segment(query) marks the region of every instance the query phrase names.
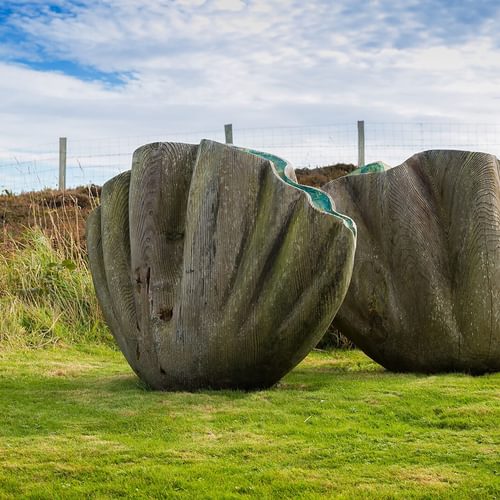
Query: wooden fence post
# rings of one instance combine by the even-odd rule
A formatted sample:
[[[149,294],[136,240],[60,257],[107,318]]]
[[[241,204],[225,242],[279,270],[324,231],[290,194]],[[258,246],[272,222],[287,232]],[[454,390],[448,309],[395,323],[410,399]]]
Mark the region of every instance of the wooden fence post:
[[[59,190],[66,190],[66,175],[67,153],[67,137],[60,137],[59,140]]]
[[[225,143],[228,144],[233,144],[233,131],[232,124],[226,124],[224,125],[225,137]]]
[[[364,121],[357,121],[358,139],[358,167],[364,166],[365,162],[365,130]]]

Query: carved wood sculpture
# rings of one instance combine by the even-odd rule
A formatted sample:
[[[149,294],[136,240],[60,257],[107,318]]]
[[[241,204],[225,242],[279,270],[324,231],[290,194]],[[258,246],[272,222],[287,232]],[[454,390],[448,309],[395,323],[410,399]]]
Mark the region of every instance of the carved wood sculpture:
[[[371,357],[388,369],[399,371],[437,372],[442,371],[466,371],[481,373],[500,369],[500,184],[498,159],[488,154],[453,151],[427,151],[414,156],[401,165],[385,172],[340,178],[322,187],[336,201],[336,208],[355,220],[358,228],[357,250],[350,288],[333,323]]]
[[[104,185],[100,207],[93,212],[87,224],[88,251],[95,288],[107,322],[127,360],[136,373],[154,389],[193,390],[200,388],[259,388],[272,385],[304,358],[323,335],[346,294],[353,264],[355,243],[355,228],[351,220],[332,211],[330,198],[320,191],[308,187],[308,194],[295,183],[293,169],[279,158],[203,140],[200,145],[159,143],[143,146],[134,153],[132,170],[117,176]]]

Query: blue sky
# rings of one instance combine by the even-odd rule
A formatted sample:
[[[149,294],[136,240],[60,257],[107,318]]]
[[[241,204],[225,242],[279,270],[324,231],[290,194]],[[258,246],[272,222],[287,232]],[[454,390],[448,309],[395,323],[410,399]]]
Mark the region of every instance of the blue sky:
[[[43,144],[63,135],[79,139],[218,129],[229,121],[241,127],[313,125],[364,120],[382,122],[498,122],[500,99],[500,5],[499,1],[377,0],[175,0],[145,1],[137,0],[5,1],[0,2],[0,153],[17,150],[24,144]]]

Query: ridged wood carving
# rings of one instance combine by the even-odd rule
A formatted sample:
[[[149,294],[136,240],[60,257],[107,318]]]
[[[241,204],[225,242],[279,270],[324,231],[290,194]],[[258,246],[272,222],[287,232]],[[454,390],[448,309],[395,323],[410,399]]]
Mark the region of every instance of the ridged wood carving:
[[[335,199],[336,208],[355,220],[358,228],[358,238],[354,269],[349,291],[333,323],[372,358],[390,370],[432,372],[460,370],[476,373],[498,370],[500,366],[500,184],[498,159],[488,154],[453,151],[427,151],[414,156],[401,165],[385,172],[340,178],[322,188]]]
[[[117,176],[103,186],[100,207],[93,212],[87,224],[88,252],[96,291],[106,319],[117,342],[134,371],[153,388],[169,390],[193,390],[201,388],[260,388],[272,385],[304,358],[322,336],[344,298],[352,271],[355,243],[355,229],[351,221],[313,203],[313,197],[297,187],[291,167],[275,157],[252,153],[209,141],[203,141],[200,145],[157,143],[141,147],[134,153],[132,170]],[[324,201],[331,202],[324,193],[315,192]]]

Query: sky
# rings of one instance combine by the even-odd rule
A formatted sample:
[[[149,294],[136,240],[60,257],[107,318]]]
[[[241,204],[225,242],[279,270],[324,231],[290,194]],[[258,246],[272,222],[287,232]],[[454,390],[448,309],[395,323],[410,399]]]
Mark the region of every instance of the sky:
[[[240,128],[302,126],[357,122],[421,122],[498,123],[500,102],[500,2],[496,0],[181,0],[66,0],[46,1],[0,0],[0,156],[55,142],[60,135],[79,140],[94,138],[159,135],[180,132],[221,129],[226,122]]]

